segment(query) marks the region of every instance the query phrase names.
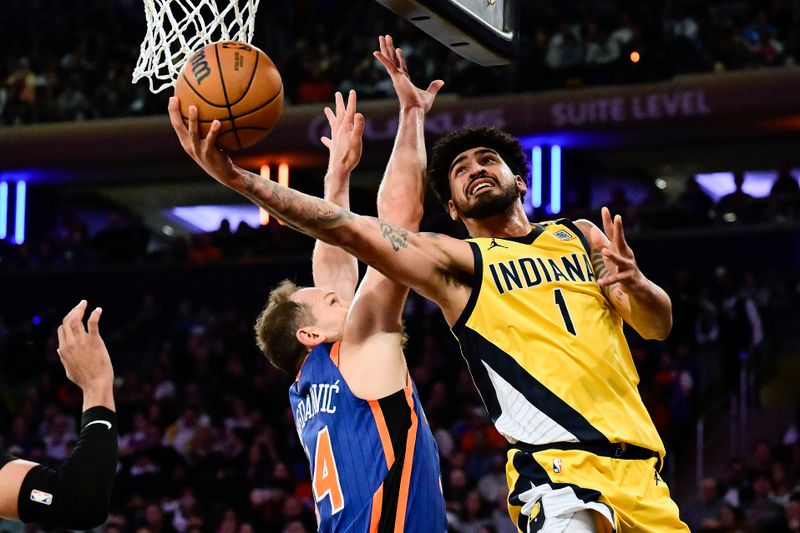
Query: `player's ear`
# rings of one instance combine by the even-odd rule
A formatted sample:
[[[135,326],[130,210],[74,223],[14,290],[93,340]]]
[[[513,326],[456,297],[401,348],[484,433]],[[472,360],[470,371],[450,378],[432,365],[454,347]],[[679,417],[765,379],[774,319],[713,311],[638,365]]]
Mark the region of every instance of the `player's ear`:
[[[306,347],[313,348],[326,340],[326,336],[322,334],[314,326],[308,326],[297,329],[296,333],[296,337],[298,341]]]
[[[527,183],[525,179],[518,175],[517,176],[516,174],[515,179],[520,195],[523,196],[527,193]]]
[[[456,210],[455,205],[452,199],[448,200],[448,211],[452,220],[455,221],[459,220],[459,216]]]

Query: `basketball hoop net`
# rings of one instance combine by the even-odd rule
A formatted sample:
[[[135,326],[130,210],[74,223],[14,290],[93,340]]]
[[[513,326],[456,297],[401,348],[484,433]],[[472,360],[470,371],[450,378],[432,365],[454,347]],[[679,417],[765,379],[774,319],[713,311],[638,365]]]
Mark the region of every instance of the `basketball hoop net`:
[[[210,43],[225,40],[232,40],[250,43],[253,36],[256,11],[260,0],[143,0],[147,24],[147,32],[141,44],[139,57],[133,73],[133,83],[147,77],[151,93],[157,93],[173,86],[181,71],[185,61],[192,52]]]

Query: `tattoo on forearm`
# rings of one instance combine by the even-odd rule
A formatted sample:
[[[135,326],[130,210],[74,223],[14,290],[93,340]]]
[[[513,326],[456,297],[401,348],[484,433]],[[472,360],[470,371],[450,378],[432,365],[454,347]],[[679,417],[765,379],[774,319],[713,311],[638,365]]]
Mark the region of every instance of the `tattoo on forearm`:
[[[248,172],[244,172],[245,189],[248,195],[254,194],[256,186],[256,176]]]
[[[379,224],[382,232],[383,237],[387,239],[392,245],[394,251],[398,251],[402,248],[406,248],[408,245],[407,241],[408,237],[408,231],[404,228],[395,226],[383,220],[379,220]]]
[[[278,186],[258,176],[245,172],[244,177],[244,195],[252,201],[278,217],[290,228],[316,236],[321,229],[328,229],[336,226],[343,220],[352,218],[353,214],[347,210],[329,202],[286,188]]]
[[[440,234],[433,232],[421,232],[417,234],[423,238],[427,238],[431,240],[440,240],[441,236]]]
[[[591,256],[591,261],[595,272],[595,276],[597,280],[610,276],[610,273],[604,262],[602,254],[599,250],[593,250]],[[601,289],[609,299],[613,298],[618,304],[623,304],[624,293],[617,283],[615,283],[608,286],[601,287]]]
[[[625,295],[621,288],[617,286],[612,285],[609,289],[610,295],[616,300],[617,304],[623,304],[623,300]]]

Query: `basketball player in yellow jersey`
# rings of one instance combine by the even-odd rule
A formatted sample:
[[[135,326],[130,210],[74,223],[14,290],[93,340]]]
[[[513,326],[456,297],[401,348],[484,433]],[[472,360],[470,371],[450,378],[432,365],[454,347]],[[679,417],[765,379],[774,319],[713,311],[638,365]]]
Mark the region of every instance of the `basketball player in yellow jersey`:
[[[185,151],[212,177],[306,234],[341,247],[361,260],[437,303],[460,343],[462,351],[496,428],[512,443],[508,453],[509,511],[521,532],[661,532],[688,531],[658,472],[665,450],[637,391],[638,377],[622,332],[622,320],[648,339],[665,339],[671,327],[671,303],[665,292],[642,275],[624,238],[621,219],[603,211],[604,232],[588,221],[530,224],[523,209],[527,164],[518,140],[495,129],[480,128],[454,133],[438,142],[432,157],[431,182],[453,218],[464,222],[472,237],[465,242],[444,235],[411,232],[383,220],[358,215],[329,202],[287,188],[238,167],[215,144],[221,125],[215,120],[206,138],[199,137],[196,113],[185,127],[176,101],[170,103],[170,119]]]

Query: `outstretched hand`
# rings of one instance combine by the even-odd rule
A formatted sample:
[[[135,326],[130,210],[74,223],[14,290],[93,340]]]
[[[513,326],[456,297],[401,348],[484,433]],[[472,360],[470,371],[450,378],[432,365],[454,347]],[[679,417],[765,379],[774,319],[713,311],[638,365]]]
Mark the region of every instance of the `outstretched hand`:
[[[345,106],[342,94],[337,91],[335,97],[335,112],[327,106],[324,110],[331,129],[331,137],[322,137],[321,142],[329,149],[329,175],[335,175],[339,177],[349,177],[349,175],[359,162],[362,154],[362,136],[364,129],[364,118],[362,114],[356,112],[356,104],[357,98],[355,90],[349,92],[347,105]]]
[[[618,282],[626,291],[640,288],[645,279],[635,260],[633,252],[625,239],[621,215],[616,215],[613,219],[608,208],[603,206],[601,213],[604,231],[609,241],[601,250],[603,259],[607,266],[615,265],[613,270],[609,268],[609,272],[616,272],[598,280],[598,284],[602,287],[606,287]]]
[[[170,121],[176,133],[183,148],[206,172],[223,185],[233,187],[234,181],[238,176],[228,155],[216,146],[216,142],[221,126],[219,120],[214,120],[206,137],[201,139],[199,134],[198,117],[198,111],[196,106],[189,106],[188,115],[188,127],[184,124],[184,120],[181,114],[180,103],[178,97],[171,97],[168,106]]]
[[[87,301],[83,300],[68,313],[57,330],[58,340],[58,354],[65,369],[67,377],[83,390],[85,394],[93,389],[104,389],[113,385],[113,369],[107,349],[99,331],[99,321],[102,312],[102,308],[95,308],[91,313],[87,322],[88,329],[84,328],[83,319],[87,305]]]
[[[410,78],[402,49],[395,47],[391,35],[379,36],[379,44],[380,50],[372,53],[381,62],[389,74],[400,103],[401,109],[407,109],[417,107],[422,108],[425,113],[430,110],[439,91],[445,83],[441,80],[436,80],[430,83],[426,90],[421,90],[414,85]]]

